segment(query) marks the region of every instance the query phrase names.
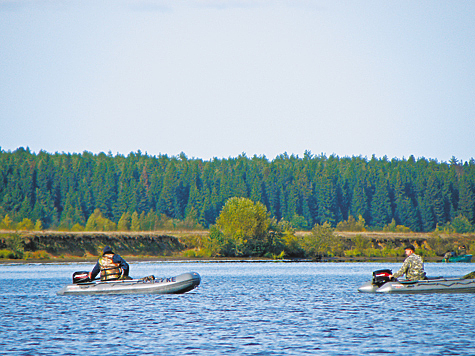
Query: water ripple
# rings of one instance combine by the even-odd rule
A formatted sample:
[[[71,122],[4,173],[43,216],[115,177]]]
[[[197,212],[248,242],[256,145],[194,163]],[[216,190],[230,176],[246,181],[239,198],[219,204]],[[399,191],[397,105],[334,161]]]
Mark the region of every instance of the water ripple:
[[[169,276],[193,270],[202,274],[202,284],[198,289],[184,295],[80,296],[58,296],[54,293],[70,280],[73,271],[91,269],[92,265],[70,264],[0,265],[0,334],[0,353],[7,355],[153,355],[162,354],[185,355],[299,355],[303,354],[340,355],[379,354],[402,355],[472,355],[475,348],[474,311],[475,294],[443,295],[377,295],[356,293],[357,287],[371,277],[371,271],[385,267],[376,264],[284,263],[131,263],[131,269],[133,274]],[[469,264],[426,264],[426,269],[434,275],[462,275],[473,270]]]

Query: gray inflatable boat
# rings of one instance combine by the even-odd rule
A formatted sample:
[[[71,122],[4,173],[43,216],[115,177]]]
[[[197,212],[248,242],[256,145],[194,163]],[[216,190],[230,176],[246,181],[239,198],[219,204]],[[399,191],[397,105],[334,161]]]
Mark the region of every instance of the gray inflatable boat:
[[[389,280],[388,276],[393,273],[389,270],[381,270],[373,272],[373,280],[368,282],[367,282],[358,288],[358,292],[369,293],[411,294],[436,293],[475,293],[475,279],[466,279],[462,277],[445,278],[443,277],[429,277],[428,279],[415,281],[409,280]]]
[[[57,292],[58,295],[80,295],[103,294],[180,294],[185,293],[194,289],[200,284],[201,279],[199,274],[195,272],[191,272],[181,274],[177,276],[165,278],[156,278],[152,276],[137,279],[110,281],[87,281],[81,282],[80,278],[75,282],[75,277],[73,274],[73,284],[69,284]]]

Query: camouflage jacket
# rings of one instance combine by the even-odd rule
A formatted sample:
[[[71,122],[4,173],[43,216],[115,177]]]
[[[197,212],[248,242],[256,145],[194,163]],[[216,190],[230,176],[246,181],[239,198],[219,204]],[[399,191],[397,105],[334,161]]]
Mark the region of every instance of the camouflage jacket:
[[[415,280],[421,280],[425,279],[425,274],[424,270],[423,261],[420,256],[413,253],[405,259],[401,268],[395,273],[393,275],[394,278],[398,278],[404,274],[406,275],[406,279]]]

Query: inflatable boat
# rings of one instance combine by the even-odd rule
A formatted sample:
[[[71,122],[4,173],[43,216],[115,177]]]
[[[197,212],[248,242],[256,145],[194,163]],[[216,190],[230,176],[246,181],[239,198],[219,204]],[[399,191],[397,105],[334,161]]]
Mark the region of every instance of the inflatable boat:
[[[138,279],[134,279],[110,281],[90,281],[86,272],[75,272],[73,275],[73,283],[66,286],[57,292],[58,295],[80,295],[103,294],[180,294],[185,293],[194,289],[200,284],[201,279],[199,274],[195,272],[184,273],[177,276],[164,278],[157,278],[150,276]]]
[[[391,270],[381,270],[373,272],[373,280],[368,282],[367,282],[358,288],[358,292],[369,293],[411,294],[436,293],[475,293],[475,279],[466,279],[462,277],[445,278],[443,277],[430,277],[424,280],[419,280],[415,281],[409,280],[399,280],[389,279],[389,275],[392,274]]]
[[[445,262],[463,262],[470,263],[472,259],[472,255],[460,255],[458,256],[454,256],[449,258],[448,260],[444,259]]]

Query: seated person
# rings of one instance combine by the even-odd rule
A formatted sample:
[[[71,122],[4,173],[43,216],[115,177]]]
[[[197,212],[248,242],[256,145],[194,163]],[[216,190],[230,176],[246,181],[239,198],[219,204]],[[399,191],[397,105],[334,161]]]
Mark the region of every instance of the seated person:
[[[443,261],[448,262],[449,262],[449,260],[450,258],[455,256],[456,255],[452,252],[451,251],[447,252],[444,256]]]
[[[403,263],[403,264],[399,271],[388,277],[391,278],[398,278],[404,274],[406,275],[406,279],[411,280],[422,280],[426,279],[426,275],[424,271],[424,268],[422,259],[419,255],[415,254],[415,249],[413,245],[409,245],[405,247],[405,252],[407,257]]]
[[[92,271],[89,273],[89,277],[92,281],[97,275],[100,271],[100,277],[101,281],[107,281],[123,279],[131,279],[128,277],[129,271],[129,266],[125,260],[118,254],[114,254],[110,246],[105,246],[103,250],[103,254],[98,260]]]

